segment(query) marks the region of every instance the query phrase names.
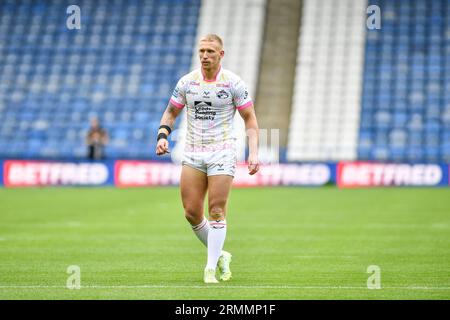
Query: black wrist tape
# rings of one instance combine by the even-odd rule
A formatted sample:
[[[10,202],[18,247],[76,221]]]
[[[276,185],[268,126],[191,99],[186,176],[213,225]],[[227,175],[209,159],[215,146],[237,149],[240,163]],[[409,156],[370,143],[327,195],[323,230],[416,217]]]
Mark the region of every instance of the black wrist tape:
[[[170,134],[172,130],[171,129],[169,126],[165,125],[161,125],[159,128],[159,129],[163,128],[167,130],[168,132],[168,134]]]
[[[168,136],[164,133],[159,133],[157,137],[157,141],[159,141],[161,139],[166,139],[167,141]]]

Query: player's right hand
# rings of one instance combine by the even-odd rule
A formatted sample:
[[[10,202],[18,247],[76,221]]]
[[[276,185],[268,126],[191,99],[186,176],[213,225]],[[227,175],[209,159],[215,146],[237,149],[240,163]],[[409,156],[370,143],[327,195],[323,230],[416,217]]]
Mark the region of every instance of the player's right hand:
[[[158,140],[156,148],[156,154],[159,155],[163,155],[167,153],[170,153],[169,148],[169,143],[167,139],[161,139],[159,140]]]
[[[251,154],[250,154],[248,158],[248,165],[249,175],[253,175],[259,171],[259,163],[257,155]]]

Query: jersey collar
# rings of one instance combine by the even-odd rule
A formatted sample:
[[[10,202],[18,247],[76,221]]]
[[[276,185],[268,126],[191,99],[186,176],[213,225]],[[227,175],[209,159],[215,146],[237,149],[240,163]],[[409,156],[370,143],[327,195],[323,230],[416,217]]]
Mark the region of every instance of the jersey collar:
[[[205,74],[204,76],[203,70],[204,69],[200,68],[202,76],[203,81],[210,83],[215,82],[216,82],[219,75],[222,70],[221,64],[214,78],[214,80],[209,80],[205,79]]]

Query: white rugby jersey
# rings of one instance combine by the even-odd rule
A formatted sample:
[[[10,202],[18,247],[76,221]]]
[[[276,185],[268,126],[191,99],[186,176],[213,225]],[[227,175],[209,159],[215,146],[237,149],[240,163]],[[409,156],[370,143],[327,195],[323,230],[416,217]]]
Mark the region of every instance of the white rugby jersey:
[[[253,103],[248,91],[247,87],[240,77],[228,70],[220,68],[214,80],[205,80],[200,68],[199,68],[182,77],[178,82],[169,101],[178,108],[182,108],[187,105],[187,130],[185,150],[190,152],[215,151],[224,149],[235,148],[236,139],[233,128],[233,120],[236,110],[240,110],[252,105]]]

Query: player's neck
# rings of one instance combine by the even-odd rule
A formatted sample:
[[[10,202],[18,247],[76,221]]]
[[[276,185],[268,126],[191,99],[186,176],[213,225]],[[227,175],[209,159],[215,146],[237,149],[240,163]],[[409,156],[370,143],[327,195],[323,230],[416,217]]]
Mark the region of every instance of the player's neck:
[[[211,68],[206,69],[202,67],[201,70],[203,77],[204,80],[210,82],[215,81],[219,72],[220,72],[221,66],[220,64],[216,66]]]

